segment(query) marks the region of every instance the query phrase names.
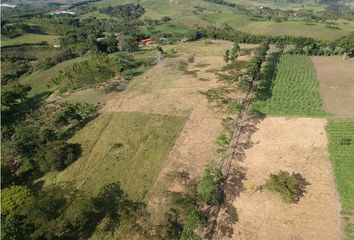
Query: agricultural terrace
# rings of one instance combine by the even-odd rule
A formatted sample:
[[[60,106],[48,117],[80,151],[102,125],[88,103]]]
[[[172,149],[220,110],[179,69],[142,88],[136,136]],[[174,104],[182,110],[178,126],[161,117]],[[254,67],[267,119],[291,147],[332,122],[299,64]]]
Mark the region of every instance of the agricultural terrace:
[[[282,55],[279,60],[273,59],[273,64],[277,66],[270,69],[271,73],[264,78],[260,84],[266,85],[265,93],[261,93],[266,97],[263,96],[256,101],[254,108],[271,115],[287,115],[310,116],[323,116],[326,114],[322,109],[322,105],[318,88],[315,71],[310,57],[295,55]]]
[[[317,79],[319,82],[319,88],[321,97],[323,104],[323,108],[328,112],[338,117],[350,117],[354,116],[354,58],[343,60],[342,56],[322,57],[324,56],[313,56],[311,58],[314,64],[316,71]]]
[[[346,120],[330,120],[327,125],[326,129],[329,141],[328,147],[331,161],[333,165],[337,188],[339,192],[342,205],[342,214],[344,217],[345,229],[348,239],[352,239],[354,236],[354,223],[353,219],[354,213],[354,177],[353,173],[354,165],[353,158],[354,160],[354,119],[350,119]]]

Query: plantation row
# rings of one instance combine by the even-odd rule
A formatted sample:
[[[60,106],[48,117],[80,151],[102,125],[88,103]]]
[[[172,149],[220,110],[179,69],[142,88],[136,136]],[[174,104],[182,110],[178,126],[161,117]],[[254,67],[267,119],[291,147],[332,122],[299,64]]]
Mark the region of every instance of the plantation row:
[[[354,174],[353,176],[354,166],[354,119],[348,119],[346,120],[333,120],[328,122],[326,129],[329,141],[329,145],[328,146],[331,160],[333,165],[337,188],[340,194],[342,209],[342,214],[344,215],[345,227],[345,231],[348,239],[353,239],[354,235],[354,225],[352,221],[350,221],[354,213]]]
[[[273,74],[262,79],[260,86],[267,85],[267,94],[267,98],[261,97],[259,92],[257,100],[253,105],[254,108],[263,112],[276,115],[294,115],[317,116],[325,115],[325,113],[322,109],[321,99],[319,94],[317,81],[314,68],[310,58],[306,56],[290,55],[282,55],[279,60],[279,62],[275,69],[273,69]],[[262,92],[262,89],[257,90]]]

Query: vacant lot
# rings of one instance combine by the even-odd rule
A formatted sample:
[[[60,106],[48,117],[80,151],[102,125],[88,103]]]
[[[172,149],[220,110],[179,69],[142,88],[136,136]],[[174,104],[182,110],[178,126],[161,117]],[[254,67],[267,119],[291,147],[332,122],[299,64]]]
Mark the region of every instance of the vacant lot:
[[[320,94],[323,102],[323,106],[326,111],[342,117],[354,116],[354,58],[346,60],[343,60],[341,56],[335,56],[331,57],[312,57],[313,62],[316,70],[317,76],[319,83]]]
[[[143,199],[156,179],[162,166],[185,123],[185,118],[180,117],[138,113],[105,113],[90,123],[76,134],[71,140],[71,142],[80,143],[83,148],[83,153],[81,158],[64,171],[57,176],[57,181],[64,182],[68,181],[76,183],[80,187],[91,192],[96,193],[103,185],[114,182],[120,181],[124,190],[134,199],[139,200]]]
[[[246,169],[246,178],[243,182],[245,189],[233,203],[238,215],[238,220],[234,227],[233,239],[279,239],[283,240],[290,239],[318,239],[325,240],[342,239],[340,211],[340,207],[335,187],[331,164],[327,150],[327,140],[325,130],[326,120],[322,119],[271,117],[266,119],[257,125],[258,130],[252,137],[253,147],[246,150],[246,159],[239,164]],[[275,173],[284,170],[301,174],[309,184],[304,195],[297,204],[289,204],[282,202],[278,195],[266,190],[254,192],[254,186],[264,184],[270,173]]]
[[[342,211],[346,224],[345,228],[348,239],[352,239],[354,236],[354,174],[353,176],[354,168],[354,119],[349,119],[347,120],[333,120],[329,122],[326,128],[329,140],[329,145],[330,158],[332,161],[338,190],[340,194],[343,212]]]
[[[314,116],[320,116],[325,114],[323,110],[314,68],[310,58],[306,56],[302,56],[282,55],[277,66],[276,75],[275,79],[273,81],[274,86],[272,87],[270,99],[265,101],[256,103],[256,107],[268,114],[281,115],[291,115]]]

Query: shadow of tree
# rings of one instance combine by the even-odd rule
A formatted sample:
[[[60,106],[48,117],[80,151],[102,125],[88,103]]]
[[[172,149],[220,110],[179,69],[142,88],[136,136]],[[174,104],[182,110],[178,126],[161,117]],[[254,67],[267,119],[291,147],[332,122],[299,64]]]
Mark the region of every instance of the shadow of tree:
[[[297,184],[297,188],[298,194],[297,196],[298,198],[296,202],[298,202],[299,201],[301,197],[303,197],[306,192],[307,194],[306,188],[308,187],[306,186],[312,185],[299,173],[293,173],[294,177],[295,176]]]

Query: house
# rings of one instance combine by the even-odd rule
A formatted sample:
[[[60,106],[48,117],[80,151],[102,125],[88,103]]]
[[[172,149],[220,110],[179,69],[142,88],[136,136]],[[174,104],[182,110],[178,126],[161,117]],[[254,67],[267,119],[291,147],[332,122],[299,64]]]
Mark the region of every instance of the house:
[[[154,44],[154,42],[152,38],[146,38],[148,39],[144,39],[140,41],[141,46],[142,45],[146,45],[146,46]]]

